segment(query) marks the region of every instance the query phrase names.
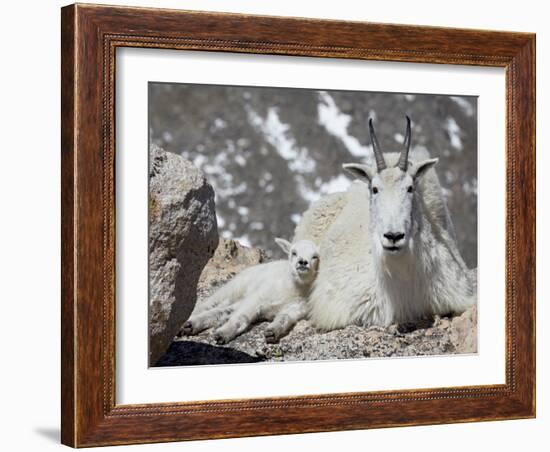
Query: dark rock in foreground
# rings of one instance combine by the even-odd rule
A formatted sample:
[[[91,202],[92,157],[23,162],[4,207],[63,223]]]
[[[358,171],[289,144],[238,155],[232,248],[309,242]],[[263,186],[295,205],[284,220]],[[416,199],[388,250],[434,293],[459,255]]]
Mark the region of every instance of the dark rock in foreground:
[[[259,357],[255,357],[229,347],[214,346],[198,342],[182,340],[183,341],[174,341],[169,348],[164,356],[157,362],[156,366],[160,367],[190,365],[205,365],[234,363],[253,363],[263,360]]]

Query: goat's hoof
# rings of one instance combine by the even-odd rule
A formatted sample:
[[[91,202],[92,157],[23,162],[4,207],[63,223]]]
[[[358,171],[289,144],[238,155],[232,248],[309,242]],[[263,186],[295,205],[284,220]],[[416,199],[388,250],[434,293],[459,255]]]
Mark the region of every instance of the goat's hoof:
[[[402,334],[406,334],[411,333],[418,329],[418,325],[416,323],[412,322],[408,322],[404,323],[398,324],[396,328],[398,333]]]
[[[220,332],[216,332],[215,334],[214,332],[214,339],[217,345],[222,345],[228,342],[228,338]]]
[[[279,340],[279,336],[273,330],[268,328],[269,329],[266,329],[264,333],[265,339],[267,343],[277,343]]]
[[[186,321],[183,325],[181,330],[180,333],[182,335],[192,335],[194,334],[194,330],[193,325],[191,321]]]

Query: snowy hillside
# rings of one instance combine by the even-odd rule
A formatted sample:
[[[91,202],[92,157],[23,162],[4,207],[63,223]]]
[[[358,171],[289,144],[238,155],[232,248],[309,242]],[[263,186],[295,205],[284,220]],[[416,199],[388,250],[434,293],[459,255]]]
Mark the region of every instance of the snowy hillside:
[[[348,162],[370,161],[372,153],[366,124],[369,117],[374,117],[381,146],[385,151],[400,150],[405,127],[405,113],[413,120],[412,147],[426,147],[432,156],[440,158],[437,170],[447,198],[462,254],[470,267],[477,267],[477,103],[475,97],[466,97],[270,88],[236,87],[150,83],[150,141],[190,160],[206,174],[208,180],[215,190],[218,227],[222,237],[236,239],[242,243],[271,251],[276,258],[280,253],[272,238],[276,236],[290,238],[297,223],[311,202],[328,193],[345,190],[350,181],[342,172],[341,165]]]

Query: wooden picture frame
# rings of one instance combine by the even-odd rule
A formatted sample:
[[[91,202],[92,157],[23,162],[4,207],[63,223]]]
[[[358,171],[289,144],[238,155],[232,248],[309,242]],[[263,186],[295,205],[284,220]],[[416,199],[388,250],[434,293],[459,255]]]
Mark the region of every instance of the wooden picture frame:
[[[535,417],[535,38],[534,34],[305,19],[255,16],[76,4],[62,8],[62,378],[62,443],[76,447],[311,432]],[[461,387],[200,402],[175,401],[171,403],[139,405],[116,405],[115,400],[115,111],[115,50],[119,47],[137,47],[338,58],[501,67],[506,69],[506,383],[501,385]]]

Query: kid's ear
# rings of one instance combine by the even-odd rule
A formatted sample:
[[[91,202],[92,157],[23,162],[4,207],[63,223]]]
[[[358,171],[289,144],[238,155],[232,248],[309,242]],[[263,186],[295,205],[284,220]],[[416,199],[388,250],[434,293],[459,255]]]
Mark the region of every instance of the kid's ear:
[[[290,242],[282,238],[275,238],[275,241],[279,246],[287,255],[291,253],[290,252],[292,245]]]
[[[370,183],[376,172],[376,170],[369,165],[353,163],[342,164],[343,169],[355,178]]]
[[[412,165],[410,167],[410,175],[415,179],[422,176],[424,174],[438,162],[438,157],[433,159],[428,159]]]

